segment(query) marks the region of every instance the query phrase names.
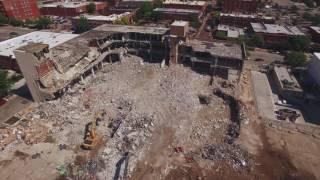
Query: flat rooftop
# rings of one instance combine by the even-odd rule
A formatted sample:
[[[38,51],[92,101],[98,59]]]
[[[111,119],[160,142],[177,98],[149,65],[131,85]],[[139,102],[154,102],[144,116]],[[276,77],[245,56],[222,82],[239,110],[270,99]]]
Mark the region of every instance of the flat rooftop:
[[[124,2],[153,2],[153,0],[121,0]]]
[[[193,50],[195,51],[204,52],[208,52],[215,56],[227,58],[239,59],[241,60],[243,59],[243,55],[242,48],[240,45],[232,43],[231,43],[212,42],[193,40],[191,40],[185,45],[192,46]]]
[[[132,13],[128,12],[124,12],[126,13],[118,14],[114,14],[106,16],[100,15],[96,16],[98,15],[92,15],[86,14],[79,16],[71,18],[73,19],[80,19],[81,16],[83,16],[87,18],[88,20],[99,21],[114,21],[126,16],[130,15]]]
[[[275,66],[274,69],[276,75],[278,79],[281,84],[281,88],[285,89],[289,89],[297,91],[302,91],[302,90],[299,84],[294,76],[290,73],[288,68],[281,66]]]
[[[234,17],[249,18],[259,18],[269,20],[275,19],[273,17],[269,16],[263,16],[256,14],[243,14],[239,13],[241,14],[237,13],[238,14],[232,13],[220,13],[220,16],[229,16]]]
[[[126,33],[131,32],[141,33],[152,34],[165,34],[170,30],[167,28],[155,27],[137,26],[128,26],[120,25],[108,24],[104,24],[94,29],[94,31],[111,32],[122,32]]]
[[[189,22],[187,21],[179,21],[178,20],[174,21],[171,25],[172,26],[185,26],[189,24]]]
[[[223,31],[227,32],[227,36],[232,38],[236,38],[240,36],[240,35],[244,35],[244,30],[245,29],[236,27],[225,25],[223,25],[219,24],[217,30],[219,31]]]
[[[3,41],[19,36],[20,36],[31,32],[35,30],[33,30],[26,28],[17,27],[11,26],[0,26],[0,42]]]
[[[250,23],[252,28],[253,28],[254,32],[268,33],[273,34],[278,34],[295,35],[305,35],[298,27],[294,26],[283,26],[275,24],[271,24],[255,23]]]
[[[69,8],[76,8],[84,6],[86,6],[90,3],[92,2],[80,1],[72,2],[66,1],[64,2],[56,2],[44,4],[39,5],[40,8],[57,7],[60,6],[58,7]],[[99,4],[104,3],[102,2],[94,2],[92,3]]]
[[[162,3],[164,4],[180,4],[194,6],[203,6],[207,4],[207,2],[205,1],[187,1],[171,0],[167,0]]]
[[[320,27],[314,26],[311,26],[309,27],[317,33],[320,34]]]
[[[47,32],[41,31],[36,31],[17,37],[1,42],[0,43],[0,55],[15,58],[13,51],[14,50],[25,45],[33,43],[39,43],[48,44],[50,49],[51,48],[52,48],[78,36],[78,35],[74,34],[60,33]]]
[[[175,13],[187,13],[185,14],[190,13],[198,14],[202,13],[198,10],[184,9],[168,8],[157,8],[155,9],[154,10],[154,11],[159,12]]]

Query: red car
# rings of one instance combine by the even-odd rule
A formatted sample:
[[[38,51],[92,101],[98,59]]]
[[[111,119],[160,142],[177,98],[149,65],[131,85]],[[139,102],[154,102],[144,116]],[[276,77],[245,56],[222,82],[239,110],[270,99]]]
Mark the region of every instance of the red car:
[[[7,103],[7,100],[6,100],[2,98],[0,98],[0,107]]]

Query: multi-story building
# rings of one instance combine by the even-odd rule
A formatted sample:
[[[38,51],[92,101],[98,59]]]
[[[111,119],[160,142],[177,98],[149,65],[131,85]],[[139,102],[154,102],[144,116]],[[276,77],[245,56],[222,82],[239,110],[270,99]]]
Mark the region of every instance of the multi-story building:
[[[14,71],[20,72],[20,69],[17,63],[16,58],[13,52],[16,49],[22,46],[26,45],[30,43],[36,43],[41,42],[49,45],[50,49],[64,42],[77,36],[79,35],[74,34],[70,34],[58,33],[46,32],[36,31],[4,41],[0,42],[0,68],[5,69],[16,70]]]
[[[208,4],[206,1],[185,1],[171,0],[167,0],[163,2],[163,6],[166,8],[183,9],[198,10],[204,12]]]
[[[0,13],[10,18],[13,18],[21,20],[31,19],[35,19],[39,17],[40,15],[40,13],[37,4],[37,0],[0,0]]]
[[[203,12],[198,10],[186,9],[165,8],[164,8],[157,8],[152,11],[159,13],[160,19],[167,20],[179,20],[190,21],[194,19],[194,18],[198,18],[199,19],[203,16]]]
[[[114,14],[106,16],[100,15],[91,15],[87,14],[75,17],[72,18],[72,28],[75,29],[76,29],[77,25],[79,22],[79,21],[82,16],[86,18],[88,21],[90,28],[91,29],[99,26],[105,24],[113,24],[122,19],[122,18],[126,18],[128,20],[128,24],[131,24],[133,15],[131,12],[124,12],[126,13],[118,14]]]
[[[258,5],[258,4],[257,0],[223,0],[222,7],[222,12],[227,13],[238,13],[251,14],[256,13]]]
[[[84,1],[69,1],[71,2],[66,1],[64,2],[56,2],[44,4],[40,5],[40,11],[42,15],[51,15],[55,16],[72,17],[77,16],[79,15],[87,12],[87,6],[92,2]],[[95,10],[99,12],[101,11],[105,11],[103,10],[107,7],[107,3],[105,2],[94,2],[94,3],[96,6]]]
[[[186,39],[186,35],[188,27],[188,23],[179,21],[172,24],[171,29],[158,27],[132,26],[105,24],[69,40],[52,48],[46,43],[32,43],[14,50],[14,54],[34,100],[39,102],[48,99],[54,98],[64,93],[67,88],[80,81],[86,76],[93,74],[107,63],[111,63],[115,61],[120,61],[125,58],[124,54],[129,54],[141,57],[146,61],[154,63],[187,63],[192,64],[192,69],[196,70],[203,69],[209,69],[209,75],[219,75],[232,80],[238,76],[243,64],[243,50],[240,45],[227,43],[218,43],[206,42],[194,40],[190,41]]]
[[[283,26],[275,24],[252,23],[250,23],[250,24],[250,31],[255,34],[260,36],[263,38],[266,45],[276,45],[288,43],[288,41],[291,37],[298,36],[305,36],[305,35],[298,27],[294,26]]]
[[[220,16],[220,24],[232,26],[237,27],[241,27],[241,28],[250,26],[250,23],[259,23],[272,24],[276,21],[275,20],[273,17],[265,16],[254,14],[248,15],[250,14],[245,14],[227,13],[221,13]]]

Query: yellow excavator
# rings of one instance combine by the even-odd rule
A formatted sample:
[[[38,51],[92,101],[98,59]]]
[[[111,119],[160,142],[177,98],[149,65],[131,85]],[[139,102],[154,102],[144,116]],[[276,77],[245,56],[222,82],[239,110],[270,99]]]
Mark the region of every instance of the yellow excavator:
[[[82,148],[86,150],[90,150],[94,149],[98,145],[101,140],[101,137],[96,131],[97,122],[101,120],[102,120],[103,113],[99,112],[97,112],[94,117],[92,121],[86,125],[85,132],[84,141],[81,146]]]

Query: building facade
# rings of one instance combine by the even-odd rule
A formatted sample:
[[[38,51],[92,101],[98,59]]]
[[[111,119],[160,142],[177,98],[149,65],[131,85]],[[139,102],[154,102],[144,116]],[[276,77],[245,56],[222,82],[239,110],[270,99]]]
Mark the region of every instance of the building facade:
[[[294,26],[283,26],[275,24],[254,23],[253,23],[250,23],[249,31],[254,34],[259,36],[263,38],[264,40],[265,45],[271,47],[278,47],[278,45],[284,46],[284,49],[290,38],[297,36],[305,36],[305,35],[298,27]]]
[[[223,0],[222,7],[222,12],[227,13],[239,13],[248,14],[252,14],[257,12],[258,4],[257,0]]]
[[[4,41],[0,42],[0,68],[13,70],[20,73],[20,69],[15,56],[13,52],[16,48],[17,49],[22,46],[26,45],[30,43],[36,43],[41,42],[45,43],[49,45],[49,48],[55,47],[57,45],[77,36],[79,35],[74,34],[68,34],[60,33],[46,32],[36,31]]]
[[[250,23],[258,23],[273,24],[275,21],[275,19],[271,17],[262,16],[254,15],[241,14],[227,13],[221,13],[220,16],[220,24],[227,25],[231,26],[244,28],[245,27],[249,27],[250,25]]]
[[[199,18],[201,18],[203,14],[201,11],[197,10],[183,9],[165,8],[157,8],[153,10],[153,11],[158,13],[160,18],[160,19],[167,20],[176,20],[191,21],[195,18],[201,19]]]
[[[79,14],[87,13],[87,6],[88,6],[90,2],[85,1],[74,1],[66,2],[68,1],[64,2],[56,2],[44,4],[43,3],[40,7],[40,11],[42,15],[60,16],[65,17],[73,17],[81,15]],[[107,3],[105,2],[94,2],[94,3],[96,6],[96,11],[101,12],[107,7]]]
[[[1,0],[0,3],[0,13],[10,18],[13,18],[21,20],[31,19],[35,19],[39,17],[40,16],[40,12],[37,5],[37,0]]]
[[[200,11],[204,12],[208,4],[206,1],[183,1],[171,0],[167,0],[163,2],[163,6],[166,8],[183,9],[197,10]]]

